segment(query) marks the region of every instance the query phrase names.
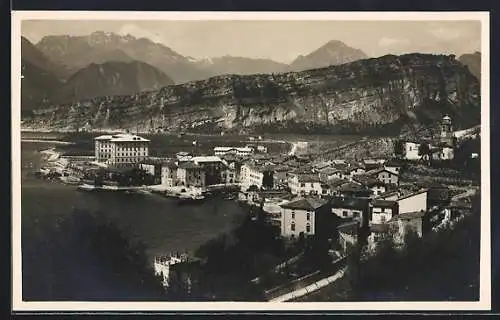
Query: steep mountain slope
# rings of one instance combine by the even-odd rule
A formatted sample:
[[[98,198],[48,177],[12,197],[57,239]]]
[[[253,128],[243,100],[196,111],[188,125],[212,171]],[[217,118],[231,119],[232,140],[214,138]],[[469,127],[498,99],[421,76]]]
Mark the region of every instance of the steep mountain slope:
[[[361,50],[349,47],[340,41],[332,40],[306,56],[300,56],[290,64],[288,69],[291,71],[302,71],[304,70],[320,68],[347,63],[362,59],[368,58],[368,56]]]
[[[209,59],[199,60],[194,62],[198,68],[207,71],[210,75],[214,76],[232,74],[245,75],[267,73],[274,73],[286,71],[288,66],[286,64],[277,62],[269,59],[255,59],[242,57],[225,56]]]
[[[63,66],[52,62],[25,37],[21,37],[21,56],[23,60],[43,71],[49,73],[53,75],[59,79],[64,79],[69,75],[69,71]]]
[[[181,130],[212,130],[304,132],[344,133],[381,132],[399,133],[405,126],[417,126],[439,121],[444,114],[452,115],[456,129],[466,128],[480,123],[480,96],[478,80],[454,56],[415,54],[398,56],[391,55],[320,69],[270,75],[234,76],[222,76],[185,84],[165,87],[157,91],[128,96],[104,97],[73,103],[56,105],[36,112],[36,117],[23,123],[33,128],[75,129],[87,124],[95,128],[133,128],[176,131]]]
[[[112,33],[107,33],[99,31],[86,36],[49,36],[42,38],[36,47],[55,62],[66,66],[73,71],[83,68],[92,63],[101,63],[111,61],[117,61],[128,62],[133,60],[142,61],[155,67],[167,74],[177,83],[182,83],[188,81],[207,78],[209,76],[206,72],[195,67],[188,59],[165,46],[145,38],[136,38],[130,35],[122,36]]]
[[[464,54],[459,57],[459,61],[468,67],[471,73],[480,81],[481,79],[481,53],[479,52],[474,52],[476,53],[468,54]]]
[[[145,63],[136,61],[130,62],[106,62],[102,64],[91,64],[80,70],[70,77],[63,87],[58,90],[54,97],[54,101],[67,102],[75,101],[102,96],[129,95],[144,91],[149,91],[156,90],[174,83],[166,74]]]
[[[21,81],[21,105],[22,115],[29,115],[33,109],[41,108],[52,95],[62,84],[53,74],[35,65],[23,58],[21,60],[21,66],[22,70],[21,73],[23,77]]]

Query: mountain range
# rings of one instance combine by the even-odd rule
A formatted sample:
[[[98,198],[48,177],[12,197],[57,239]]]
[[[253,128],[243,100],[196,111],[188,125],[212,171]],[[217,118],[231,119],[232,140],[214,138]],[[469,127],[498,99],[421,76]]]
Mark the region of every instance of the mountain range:
[[[23,114],[28,113],[33,109],[42,107],[48,102],[61,103],[72,99],[78,100],[96,97],[135,93],[175,83],[182,83],[204,79],[220,75],[233,74],[242,75],[275,73],[310,69],[345,63],[367,57],[360,50],[349,47],[339,41],[331,41],[308,55],[299,57],[290,65],[267,59],[257,59],[242,57],[225,56],[208,59],[195,59],[191,57],[184,57],[168,47],[145,38],[137,38],[130,35],[123,36],[113,33],[95,32],[86,36],[46,36],[34,45],[23,36],[21,50],[23,69],[27,76],[23,79]]]
[[[456,117],[459,125],[479,123],[478,86],[480,75],[480,53],[462,55],[457,59],[452,55],[411,54],[370,58],[359,49],[352,48],[339,41],[331,41],[309,54],[298,57],[289,65],[271,60],[226,56],[209,59],[197,59],[182,56],[166,46],[146,39],[101,32],[96,32],[86,36],[46,36],[35,45],[22,38],[22,110],[25,123],[36,127],[65,128],[77,128],[83,124],[95,128],[115,128],[143,126],[147,130],[194,130],[279,131],[362,132],[388,130],[400,130],[405,126],[433,122],[447,112]]]
[[[23,115],[29,114],[32,110],[51,103],[58,103],[92,98],[98,96],[107,96],[133,94],[144,91],[155,90],[175,83],[164,73],[152,66],[136,60],[120,61],[119,56],[116,60],[106,61],[101,59],[99,64],[93,62],[72,73],[68,66],[51,61],[26,38],[22,37],[21,48],[21,61],[23,78],[21,87],[22,97],[22,107]]]
[[[297,72],[247,75],[222,75],[203,80],[164,87],[158,90],[131,95],[100,97],[67,103],[53,104],[46,108],[34,111],[34,116],[22,124],[31,128],[49,128],[53,130],[75,130],[84,126],[99,130],[132,129],[175,132],[183,131],[214,132],[227,131],[246,132],[359,133],[384,133],[397,134],[401,131],[437,123],[446,114],[451,116],[457,129],[471,127],[480,123],[480,86],[477,78],[453,55],[408,54],[399,56],[389,55],[378,58],[364,59],[340,65]]]

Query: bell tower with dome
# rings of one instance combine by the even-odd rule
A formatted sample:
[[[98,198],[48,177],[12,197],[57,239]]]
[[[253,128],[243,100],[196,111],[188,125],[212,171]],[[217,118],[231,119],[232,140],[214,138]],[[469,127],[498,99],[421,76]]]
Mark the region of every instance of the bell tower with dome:
[[[440,143],[444,145],[451,146],[453,142],[453,131],[452,122],[451,118],[447,115],[445,115],[442,120],[441,124]]]

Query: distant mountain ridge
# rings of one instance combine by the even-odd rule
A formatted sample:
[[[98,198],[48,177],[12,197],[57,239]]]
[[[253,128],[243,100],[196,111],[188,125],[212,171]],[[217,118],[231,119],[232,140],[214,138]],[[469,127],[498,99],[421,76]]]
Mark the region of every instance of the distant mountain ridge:
[[[55,63],[33,45],[29,40],[24,37],[21,37],[21,55],[23,59],[32,65],[37,67],[39,69],[49,73],[61,80],[69,76],[71,72],[62,65]]]
[[[54,101],[63,102],[68,102],[82,100],[102,96],[130,95],[146,91],[150,91],[157,90],[163,87],[174,84],[173,80],[169,78],[166,74],[147,64],[139,61],[123,62],[113,61],[100,64],[91,64],[73,74],[61,88],[57,92],[53,98]]]
[[[248,75],[252,74],[269,73],[283,72],[287,70],[288,66],[287,64],[274,61],[270,59],[260,59],[241,57],[229,56],[216,57],[209,59],[196,60],[191,58],[195,65],[199,68],[208,72],[213,76],[228,74]]]
[[[188,59],[169,48],[145,38],[137,38],[130,35],[123,36],[112,33],[98,31],[86,36],[47,36],[42,38],[35,46],[47,56],[51,58],[53,62],[63,65],[74,72],[93,63],[98,64],[110,61],[130,62],[134,60],[141,61],[157,68],[166,74],[177,83],[182,83],[187,81],[203,79],[209,77],[208,73],[193,66]]]
[[[290,71],[302,71],[310,69],[322,68],[334,65],[338,65],[356,61],[359,60],[369,58],[362,50],[353,48],[348,46],[342,42],[337,40],[332,40],[322,46],[321,47],[305,56],[299,56],[291,63],[288,69]]]
[[[347,63],[368,57],[361,50],[350,47],[339,41],[331,41],[306,56],[299,56],[293,63],[289,65],[268,59],[260,59],[243,57],[225,56],[199,60],[183,56],[165,45],[154,42],[146,38],[139,38],[129,35],[124,36],[112,33],[98,31],[86,36],[47,36],[43,38],[36,44],[37,48],[55,63],[63,66],[74,73],[92,63],[101,63],[109,61],[116,61],[129,62],[135,60],[144,62],[157,68],[169,76],[176,84],[205,79],[210,77],[228,74],[247,75],[251,74],[299,71]]]

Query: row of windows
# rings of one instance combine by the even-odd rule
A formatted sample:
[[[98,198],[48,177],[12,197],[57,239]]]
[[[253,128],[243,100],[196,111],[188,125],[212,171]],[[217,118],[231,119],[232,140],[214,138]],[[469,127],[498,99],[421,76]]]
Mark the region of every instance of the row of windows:
[[[308,211],[306,214],[306,220],[309,221],[310,221],[310,214]],[[291,217],[292,220],[295,219],[295,212],[292,212]]]
[[[137,156],[146,155],[146,152],[132,152],[134,153],[130,152],[131,153],[127,152],[119,152],[115,155],[119,157],[120,156]]]
[[[360,213],[358,212],[353,212],[353,216],[354,218],[358,218],[360,217]],[[348,211],[344,210],[343,212],[342,210],[342,216],[344,217],[348,217]]]
[[[116,158],[116,162],[119,163],[134,163],[138,160],[137,159],[125,158],[121,159],[123,158]]]

